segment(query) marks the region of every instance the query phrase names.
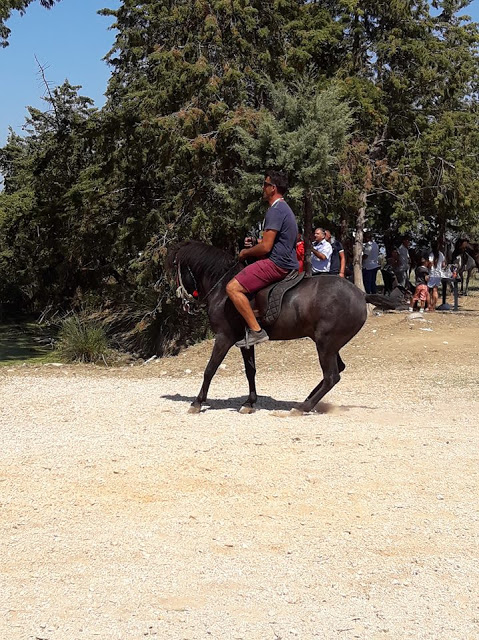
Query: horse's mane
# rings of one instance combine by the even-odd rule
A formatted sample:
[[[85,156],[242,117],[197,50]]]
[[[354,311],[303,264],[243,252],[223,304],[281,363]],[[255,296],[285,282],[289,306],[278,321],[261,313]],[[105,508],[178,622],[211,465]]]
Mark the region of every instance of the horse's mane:
[[[174,252],[174,260],[178,263],[186,265],[199,277],[205,275],[214,279],[219,279],[230,269],[235,265],[235,259],[225,251],[198,241],[187,241],[179,244]]]

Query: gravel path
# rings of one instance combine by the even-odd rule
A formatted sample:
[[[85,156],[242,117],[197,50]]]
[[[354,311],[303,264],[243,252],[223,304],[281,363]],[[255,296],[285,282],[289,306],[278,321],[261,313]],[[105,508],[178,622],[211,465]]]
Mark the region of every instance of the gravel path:
[[[405,313],[370,317],[361,334],[343,351],[347,370],[318,413],[294,419],[285,413],[318,382],[315,351],[309,342],[262,344],[258,350],[259,411],[249,416],[236,413],[247,392],[237,352],[231,352],[212,386],[210,408],[198,416],[189,416],[186,409],[198,390],[211,343],[200,344],[179,356],[140,367],[106,370],[83,367],[22,367],[0,370],[1,408],[0,521],[0,637],[10,640],[138,639],[148,637],[168,639],[396,639],[404,638],[458,640],[479,639],[478,388],[479,297],[475,294],[462,314],[438,314],[412,321]]]

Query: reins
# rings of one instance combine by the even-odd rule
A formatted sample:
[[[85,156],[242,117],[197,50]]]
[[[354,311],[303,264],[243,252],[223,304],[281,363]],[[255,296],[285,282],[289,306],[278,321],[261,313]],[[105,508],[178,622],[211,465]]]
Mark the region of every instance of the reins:
[[[193,303],[197,301],[198,293],[196,286],[196,281],[189,267],[187,267],[190,274],[195,284],[195,288],[193,294],[189,294],[183,283],[181,272],[181,265],[179,261],[177,264],[177,283],[176,296],[182,300],[182,306],[184,311],[189,314],[193,315],[199,311],[191,308]],[[196,292],[196,296],[194,295]]]
[[[205,304],[208,297],[224,279],[232,269],[236,267],[240,262],[236,261],[219,279],[209,290],[202,299],[200,302],[199,298],[199,294],[196,280],[189,266],[186,265],[195,287],[192,294],[189,293],[185,287],[181,275],[181,263],[177,262],[177,280],[178,286],[176,290],[176,294],[182,301],[183,310],[191,315],[198,314],[200,306]]]

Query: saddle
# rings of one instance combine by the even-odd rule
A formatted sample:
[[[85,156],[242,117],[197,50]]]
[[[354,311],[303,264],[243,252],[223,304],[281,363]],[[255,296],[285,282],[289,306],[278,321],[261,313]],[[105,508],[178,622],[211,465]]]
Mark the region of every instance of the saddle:
[[[305,275],[304,272],[291,271],[284,279],[269,286],[257,292],[251,303],[256,316],[263,326],[268,326],[274,324],[278,317],[281,310],[282,301],[285,293],[299,284]]]

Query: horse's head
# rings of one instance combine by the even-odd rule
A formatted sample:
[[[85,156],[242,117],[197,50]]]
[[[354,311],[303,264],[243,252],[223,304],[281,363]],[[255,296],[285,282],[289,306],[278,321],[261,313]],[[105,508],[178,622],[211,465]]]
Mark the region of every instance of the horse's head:
[[[177,286],[177,295],[183,300],[183,305],[191,313],[192,303],[201,297],[201,303],[210,302],[213,293],[223,290],[227,281],[226,277],[233,275],[233,270],[238,268],[238,263],[227,253],[219,249],[197,241],[186,241],[169,249],[167,262],[168,268],[176,274]]]
[[[176,296],[181,299],[183,308],[187,313],[192,314],[197,311],[196,304],[199,295],[197,282],[189,264],[188,253],[183,250],[190,243],[185,242],[174,245],[168,249],[166,263],[166,270],[175,275],[176,285]]]
[[[177,261],[177,255],[179,250],[183,243],[175,243],[168,248],[166,256],[165,264],[165,268],[167,272],[171,274],[175,273],[176,269]]]

